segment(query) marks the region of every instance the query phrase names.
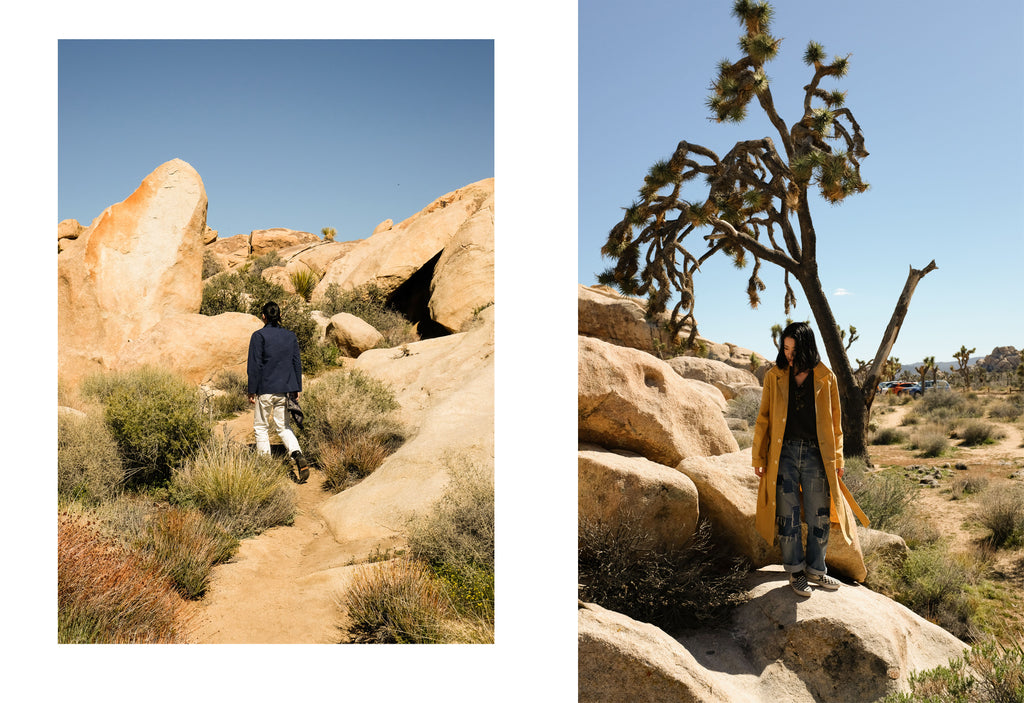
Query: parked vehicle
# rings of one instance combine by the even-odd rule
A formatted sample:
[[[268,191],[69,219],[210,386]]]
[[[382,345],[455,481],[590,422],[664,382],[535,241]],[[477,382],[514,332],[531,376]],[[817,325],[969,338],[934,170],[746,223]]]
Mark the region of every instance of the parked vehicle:
[[[896,396],[905,395],[910,395],[913,399],[921,395],[922,391],[920,384],[912,382],[902,382],[893,387],[892,391]]]
[[[951,386],[946,380],[939,380],[937,381],[925,381],[924,391],[932,390],[943,391],[951,391]]]
[[[878,384],[877,391],[880,394],[884,394],[890,391],[890,389],[898,383],[897,381],[884,381]]]

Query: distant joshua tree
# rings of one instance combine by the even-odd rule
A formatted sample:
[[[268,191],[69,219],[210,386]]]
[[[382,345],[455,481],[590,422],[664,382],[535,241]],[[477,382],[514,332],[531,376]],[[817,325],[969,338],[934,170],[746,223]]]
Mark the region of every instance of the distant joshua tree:
[[[931,356],[929,357],[925,357],[921,366],[915,369],[921,377],[920,385],[923,393],[925,386],[927,373],[935,368],[935,356]]]
[[[960,373],[963,375],[966,389],[970,390],[970,370],[968,367],[970,357],[976,350],[976,348],[967,349],[963,344],[960,350],[953,355],[958,364]]]
[[[849,68],[848,56],[827,60],[821,44],[811,41],[802,56],[813,72],[804,89],[802,113],[796,122],[788,126],[777,112],[764,66],[777,55],[781,41],[769,33],[773,10],[770,3],[735,0],[732,12],[745,30],[740,39],[741,59],[721,62],[707,104],[717,122],[741,122],[754,99],[775,127],[781,148],[769,137],[738,142],[723,157],[703,146],[681,141],[669,159],[655,163],[645,178],[638,197],[611,231],[601,253],[617,263],[598,277],[600,283],[614,286],[627,295],[648,296],[647,314],[653,317],[665,311],[674,292],[681,297],[670,314],[675,334],[688,324],[690,344],[696,339],[693,275],[708,258],[720,252],[741,268],[754,261],[746,292],[751,306],[756,308],[765,285],[758,274],[765,260],[785,271],[784,309],[787,316],[796,302],[791,277],[802,287],[831,366],[839,381],[846,455],[867,457],[867,420],[880,374],[899,333],[917,283],[937,266],[933,261],[920,270],[912,268],[871,365],[861,383],[855,379],[840,332],[818,276],[817,241],[810,205],[814,190],[832,205],[869,188],[860,175],[860,161],[868,156],[862,131],[840,90],[827,92],[819,86],[824,78],[842,78]],[[706,195],[693,202],[681,198],[683,185],[699,181],[707,185]]]
[[[336,231],[335,228],[329,227],[325,227],[321,230],[323,237],[324,241],[333,242],[336,235]]]

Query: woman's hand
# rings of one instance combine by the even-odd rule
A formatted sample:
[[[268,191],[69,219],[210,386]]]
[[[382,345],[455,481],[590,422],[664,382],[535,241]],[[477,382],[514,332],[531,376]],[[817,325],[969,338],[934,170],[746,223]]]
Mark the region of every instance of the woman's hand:
[[[758,477],[762,477],[765,473],[766,471],[765,467],[754,467],[754,471],[755,473]]]
[[[838,477],[841,479],[843,476],[845,472],[845,468],[840,466],[837,470]]]

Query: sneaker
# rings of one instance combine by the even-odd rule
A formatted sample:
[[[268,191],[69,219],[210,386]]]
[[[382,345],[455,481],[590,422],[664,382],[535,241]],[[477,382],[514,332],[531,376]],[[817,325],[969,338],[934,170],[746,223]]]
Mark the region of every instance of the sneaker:
[[[805,572],[802,571],[789,574],[789,584],[793,591],[802,596],[807,597],[812,594],[812,590],[809,585]]]
[[[811,574],[807,574],[807,580],[809,583],[821,588],[832,591],[837,590],[841,585],[839,581],[825,574],[819,575]]]

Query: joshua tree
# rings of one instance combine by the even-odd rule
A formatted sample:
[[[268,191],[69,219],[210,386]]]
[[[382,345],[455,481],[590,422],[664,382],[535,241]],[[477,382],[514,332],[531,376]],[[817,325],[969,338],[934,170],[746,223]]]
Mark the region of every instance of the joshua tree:
[[[970,390],[970,372],[968,365],[970,357],[976,350],[976,348],[967,349],[963,344],[960,350],[953,355],[958,364],[960,373],[963,375],[966,389]]]
[[[926,380],[927,373],[935,368],[935,359],[934,355],[929,357],[925,357],[921,366],[914,369],[920,374],[921,378],[920,384],[922,392],[925,390]]]
[[[764,65],[775,57],[782,42],[769,33],[773,9],[767,2],[734,1],[733,12],[745,30],[740,40],[741,59],[721,62],[707,104],[717,122],[741,122],[754,99],[776,129],[781,151],[771,137],[738,142],[722,157],[707,147],[681,141],[669,159],[654,163],[622,221],[612,228],[601,253],[617,263],[599,277],[599,282],[618,287],[623,293],[648,297],[647,313],[653,317],[665,311],[674,292],[680,296],[670,315],[676,335],[689,326],[688,342],[696,339],[693,274],[710,257],[720,252],[741,268],[754,259],[747,289],[750,305],[756,308],[765,285],[758,274],[764,261],[783,268],[785,285],[784,306],[787,316],[797,300],[790,279],[800,284],[819,330],[826,355],[841,387],[846,455],[867,456],[867,421],[879,376],[906,315],[913,292],[923,276],[937,268],[934,261],[920,270],[912,268],[875,356],[862,383],[857,384],[840,332],[818,276],[817,239],[810,208],[814,190],[832,205],[869,188],[860,175],[861,160],[868,156],[861,129],[840,90],[828,92],[819,86],[824,78],[841,78],[849,68],[848,56],[826,60],[824,47],[812,40],[802,58],[813,73],[804,89],[802,113],[796,122],[787,126],[776,109]],[[683,200],[682,188],[700,177],[708,187],[700,200]]]
[[[336,235],[336,231],[335,228],[329,227],[325,227],[321,230],[323,237],[324,241],[333,242]]]

